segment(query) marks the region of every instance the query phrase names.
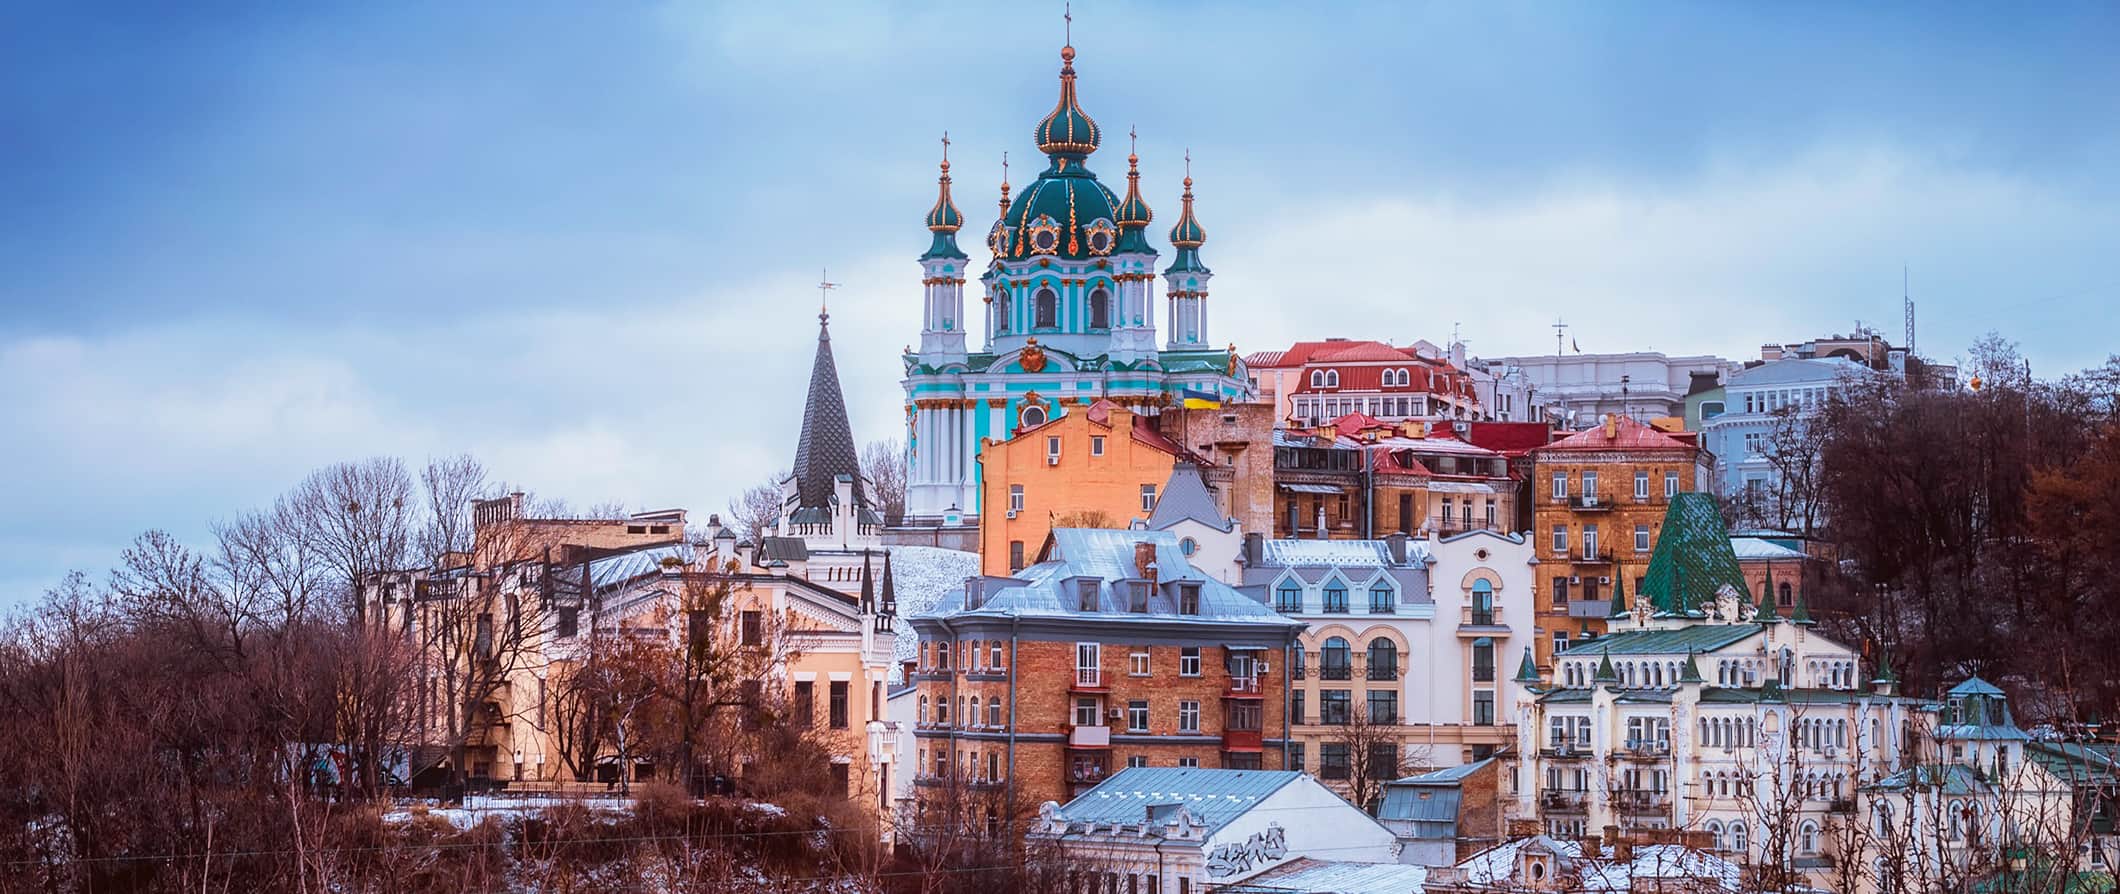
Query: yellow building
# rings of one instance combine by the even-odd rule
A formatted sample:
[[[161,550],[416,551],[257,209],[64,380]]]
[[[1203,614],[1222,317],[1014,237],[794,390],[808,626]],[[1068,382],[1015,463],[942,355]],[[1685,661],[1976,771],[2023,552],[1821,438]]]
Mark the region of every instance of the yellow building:
[[[1153,417],[1140,415],[1114,403],[1100,400],[1086,407],[1076,406],[1040,425],[1018,432],[1008,441],[984,440],[981,452],[982,506],[991,508],[980,516],[980,555],[984,574],[1004,575],[1028,566],[1053,527],[1121,528],[1152,513],[1159,492],[1177,462],[1197,462],[1190,452],[1160,432]]]

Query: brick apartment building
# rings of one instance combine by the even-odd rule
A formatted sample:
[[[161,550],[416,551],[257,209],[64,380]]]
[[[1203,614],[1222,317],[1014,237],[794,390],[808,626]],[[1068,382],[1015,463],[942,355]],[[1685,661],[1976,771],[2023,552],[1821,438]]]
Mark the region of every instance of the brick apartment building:
[[[1615,587],[1637,592],[1655,548],[1665,511],[1674,495],[1708,489],[1712,456],[1697,446],[1695,433],[1665,432],[1626,416],[1612,415],[1596,427],[1570,434],[1529,452],[1532,459],[1533,526],[1531,532],[1537,551],[1537,660],[1541,667],[1550,666],[1551,656],[1575,641],[1604,634],[1613,605]]]
[[[1133,520],[1146,519],[1153,511],[1160,489],[1170,476],[1174,462],[1204,462],[1159,431],[1152,416],[1140,415],[1112,401],[1100,400],[1017,432],[1009,441],[986,441],[976,459],[981,468],[982,504],[995,509],[979,517],[981,567],[983,574],[1006,575],[1028,566],[1054,526],[1126,528]]]
[[[1011,577],[975,577],[929,610],[907,617],[922,640],[915,665],[914,801],[925,810],[969,791],[999,794],[1004,809],[1023,815],[1045,800],[1067,802],[1122,768],[1135,766],[1280,769],[1288,726],[1282,658],[1303,626],[1190,565],[1177,537],[1167,532],[1061,528],[1053,531],[1034,563]]]

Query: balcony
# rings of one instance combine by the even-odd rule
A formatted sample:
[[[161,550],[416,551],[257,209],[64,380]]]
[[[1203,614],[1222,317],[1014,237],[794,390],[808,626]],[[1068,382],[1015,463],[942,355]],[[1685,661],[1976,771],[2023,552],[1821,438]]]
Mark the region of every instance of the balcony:
[[[1850,815],[1854,813],[1854,801],[1850,798],[1834,798],[1829,801],[1827,811],[1828,813]]]
[[[1667,813],[1671,805],[1668,793],[1651,791],[1622,791],[1615,794],[1614,803],[1620,811],[1630,813]]]
[[[1481,610],[1465,605],[1461,610],[1457,632],[1459,636],[1467,637],[1490,636],[1497,634],[1507,635],[1510,629],[1503,619],[1503,611],[1498,607]]]
[[[1605,619],[1611,615],[1611,603],[1607,600],[1587,600],[1577,599],[1567,602],[1567,616],[1571,618],[1586,618]]]
[[[1547,747],[1541,750],[1542,755],[1550,758],[1565,759],[1582,759],[1591,757],[1588,745],[1569,742],[1564,742]]]
[[[1586,549],[1572,554],[1568,559],[1575,564],[1609,564],[1613,562],[1613,552],[1608,548],[1601,547],[1595,550]]]
[[[1086,668],[1078,667],[1070,688],[1071,691],[1082,692],[1104,692],[1107,688],[1102,677],[1101,668]]]
[[[1670,743],[1666,740],[1628,740],[1625,744],[1625,756],[1634,759],[1656,760],[1669,756],[1670,752]]]
[[[1542,794],[1540,800],[1541,805],[1545,810],[1568,812],[1583,812],[1586,808],[1586,793],[1579,791],[1549,790]]]
[[[1263,749],[1263,733],[1258,730],[1224,730],[1222,738],[1222,747],[1224,751],[1247,752],[1256,752]]]
[[[1109,775],[1109,767],[1099,759],[1098,761],[1077,761],[1070,764],[1067,771],[1069,783],[1079,785],[1093,785],[1102,781]]]
[[[1069,747],[1080,749],[1102,749],[1110,747],[1111,728],[1107,726],[1072,726],[1069,732]]]
[[[1318,670],[1318,677],[1322,680],[1352,680],[1352,663],[1348,664],[1322,664]]]
[[[1587,495],[1571,495],[1562,501],[1569,509],[1588,512],[1605,511],[1611,509],[1613,505],[1612,501],[1600,495],[1591,494]]]
[[[1229,681],[1228,687],[1224,694],[1224,698],[1237,698],[1258,699],[1263,698],[1263,692],[1262,679],[1258,676],[1233,676]]]

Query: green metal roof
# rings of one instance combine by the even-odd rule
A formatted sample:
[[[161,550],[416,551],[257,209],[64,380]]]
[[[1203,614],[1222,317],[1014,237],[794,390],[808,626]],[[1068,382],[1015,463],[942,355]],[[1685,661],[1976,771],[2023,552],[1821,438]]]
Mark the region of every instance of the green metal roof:
[[[1594,639],[1578,641],[1555,657],[1581,657],[1595,653],[1624,655],[1661,654],[1688,654],[1715,651],[1761,633],[1761,628],[1751,624],[1700,624],[1681,628],[1623,631]]]
[[[1660,615],[1700,616],[1702,605],[1712,602],[1725,584],[1749,598],[1748,588],[1731,546],[1729,536],[1713,497],[1704,493],[1681,493],[1673,496],[1666,510],[1654,552],[1636,598],[1647,596]]]

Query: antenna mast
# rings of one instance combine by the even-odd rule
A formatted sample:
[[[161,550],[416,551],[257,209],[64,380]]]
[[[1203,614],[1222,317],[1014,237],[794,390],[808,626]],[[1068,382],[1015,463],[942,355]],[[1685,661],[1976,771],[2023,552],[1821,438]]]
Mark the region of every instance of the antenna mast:
[[[1916,356],[1916,316],[1915,305],[1910,296],[1909,280],[1909,272],[1907,266],[1903,264],[1903,299],[1905,326],[1905,340],[1907,352],[1911,356]]]

